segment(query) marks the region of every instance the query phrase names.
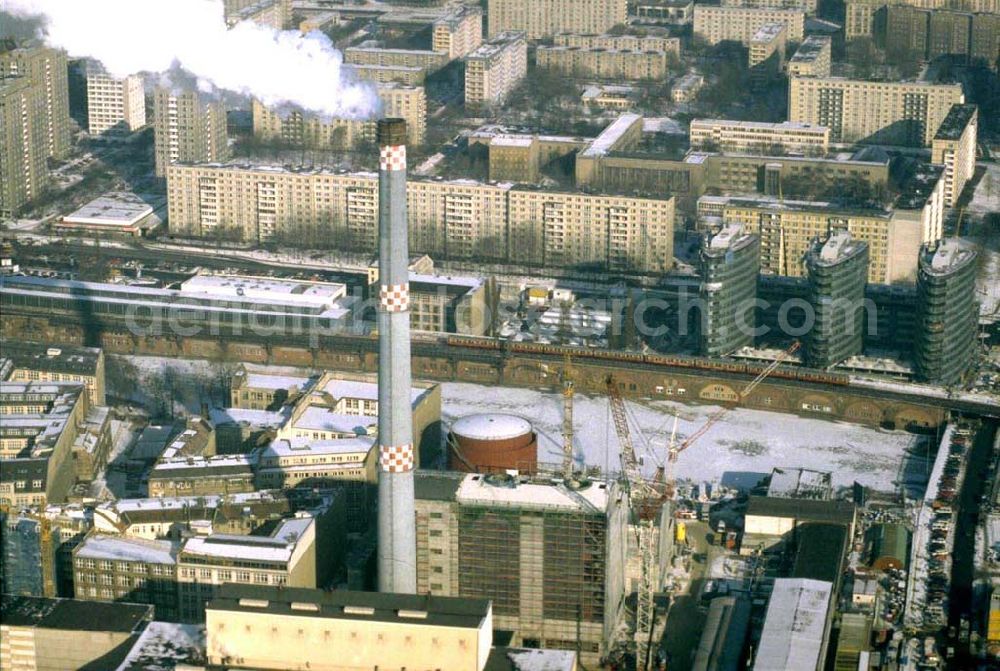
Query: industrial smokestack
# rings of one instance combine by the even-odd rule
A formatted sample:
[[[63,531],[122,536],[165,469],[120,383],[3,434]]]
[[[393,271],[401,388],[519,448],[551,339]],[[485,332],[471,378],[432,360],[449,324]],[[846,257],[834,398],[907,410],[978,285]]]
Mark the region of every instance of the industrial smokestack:
[[[379,193],[379,270],[380,298],[377,319],[379,339],[379,406],[378,429],[379,451],[379,545],[379,590],[383,592],[416,593],[416,550],[413,470],[415,466],[412,431],[409,292],[408,273],[408,234],[406,204],[406,125],[404,120],[392,118],[378,121],[377,137],[380,148]]]

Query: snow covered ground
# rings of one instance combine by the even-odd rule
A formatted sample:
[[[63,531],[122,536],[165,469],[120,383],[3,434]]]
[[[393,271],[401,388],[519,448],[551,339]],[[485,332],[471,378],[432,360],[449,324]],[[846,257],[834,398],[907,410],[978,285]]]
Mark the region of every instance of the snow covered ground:
[[[775,467],[803,467],[832,472],[835,486],[850,486],[854,480],[881,491],[894,491],[908,464],[907,450],[916,451],[923,439],[907,433],[878,430],[850,424],[754,410],[735,409],[683,453],[676,465],[676,477],[700,481],[720,481],[724,484],[752,482],[756,474],[767,474]],[[532,422],[539,435],[539,461],[557,463],[561,460],[562,395],[531,390],[445,382],[442,387],[442,415],[446,423],[467,414],[481,412],[505,412],[523,416]],[[628,402],[632,416],[649,443],[632,436],[644,464],[644,472],[650,476],[663,461],[676,413],[678,442],[698,429],[717,407],[708,405],[694,406],[659,400]],[[576,462],[618,471],[619,447],[606,398],[577,395],[574,402]]]
[[[1000,243],[995,239],[983,239],[981,235],[969,238],[978,245],[984,258],[978,280],[982,314],[997,316],[1000,311]],[[1000,164],[990,163],[985,164],[986,172],[977,185],[972,199],[965,209],[965,216],[972,219],[969,225],[973,226],[989,213],[1000,212]],[[964,224],[962,230],[968,230]]]

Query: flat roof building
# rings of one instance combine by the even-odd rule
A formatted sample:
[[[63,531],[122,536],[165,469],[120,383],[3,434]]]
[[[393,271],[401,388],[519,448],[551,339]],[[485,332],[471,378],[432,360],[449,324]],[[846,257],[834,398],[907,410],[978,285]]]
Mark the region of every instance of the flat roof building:
[[[558,45],[554,46],[539,45],[536,49],[536,61],[537,67],[572,77],[593,77],[615,81],[659,80],[666,77],[668,70],[668,57],[665,51],[640,50]]]
[[[478,47],[482,43],[483,13],[481,7],[470,5],[460,5],[455,11],[434,21],[432,25],[432,51],[446,53],[450,59],[461,58]]]
[[[953,105],[963,103],[965,98],[960,84],[938,84],[921,81],[907,82],[854,80],[835,77],[794,77],[790,78],[789,97],[789,120],[831,127],[831,141],[842,143],[863,142],[867,143],[916,146],[928,146]]]
[[[752,82],[759,86],[778,76],[784,67],[787,32],[786,24],[778,23],[768,23],[761,26],[753,35],[750,40],[748,54],[748,64]]]
[[[825,156],[829,149],[830,129],[822,126],[789,122],[774,123],[717,119],[693,119],[690,126],[690,140],[692,149],[711,151],[757,154],[782,153],[786,152],[799,153],[809,156]]]
[[[721,596],[713,598],[709,605],[708,612],[691,671],[728,671],[738,669],[750,623],[750,601],[742,596]]]
[[[57,159],[63,159],[70,153],[72,141],[70,126],[68,68],[66,53],[61,50],[35,44],[11,47],[10,43],[0,44],[0,78],[26,77],[30,82],[31,89],[42,103],[43,132],[48,156]]]
[[[471,107],[500,104],[527,74],[527,43],[523,32],[509,31],[495,35],[465,56],[465,104]]]
[[[788,77],[798,76],[805,77],[830,77],[831,69],[832,37],[822,35],[808,35],[799,46],[788,63]]]
[[[50,181],[47,160],[49,153],[45,129],[45,116],[37,86],[28,76],[0,77],[0,217],[12,218],[27,204],[41,195]]]
[[[175,496],[223,495],[250,492],[254,490],[254,470],[257,464],[256,455],[191,456],[162,459],[150,470],[148,477],[148,489],[150,497]]]
[[[140,195],[129,192],[109,192],[93,200],[71,213],[62,217],[55,225],[57,231],[73,233],[85,232],[138,237],[145,237],[160,228],[166,204],[162,196]]]
[[[87,390],[92,405],[105,405],[105,360],[103,350],[96,347],[85,347],[61,345],[55,348],[41,343],[3,339],[0,343],[0,351],[3,357],[9,360],[12,366],[7,380],[13,382],[27,382],[31,381],[48,382],[82,383]]]
[[[88,131],[91,136],[107,139],[118,139],[130,136],[133,132],[146,125],[145,97],[142,78],[136,74],[121,78],[116,78],[104,73],[89,71],[87,75],[87,99]]]
[[[572,491],[550,479],[446,473],[418,475],[415,482],[416,497],[418,590],[422,593],[491,599],[496,627],[514,632],[514,644],[526,642],[542,647],[581,650],[583,660],[595,660],[606,653],[623,614],[625,591],[625,555],[628,506],[617,486],[595,481],[580,489]]]
[[[919,380],[941,385],[959,385],[975,362],[977,345],[976,340],[979,311],[976,295],[976,250],[955,239],[943,239],[938,244],[923,247],[920,254],[917,286],[918,318],[920,324],[916,334],[914,346],[916,375]]]
[[[484,671],[490,654],[493,634],[493,613],[489,600],[385,593],[316,590],[285,587],[224,585],[206,606],[207,654],[209,664],[227,666],[234,664],[258,669],[317,668],[439,668],[451,671]]]
[[[225,160],[230,154],[227,135],[227,122],[225,104],[219,99],[209,99],[194,91],[181,92],[159,86],[153,94],[154,147],[155,172],[158,177],[165,177],[167,165],[176,162],[204,162]]]
[[[949,207],[956,207],[965,185],[974,176],[976,160],[978,121],[978,109],[975,105],[957,104],[952,106],[947,115],[938,128],[931,143],[931,163],[944,165],[944,190],[945,204]]]
[[[801,42],[804,34],[805,12],[799,9],[778,9],[718,6],[696,4],[694,10],[694,34],[702,38],[712,45],[725,41],[733,41],[749,46],[755,34],[766,24],[779,23],[786,26],[787,31],[786,40],[793,42]]]
[[[754,671],[786,671],[790,669],[805,671],[820,671],[824,666],[832,616],[831,596],[833,586],[828,582],[814,580],[778,578],[775,582],[766,613],[760,641],[753,666]]]
[[[628,16],[627,0],[492,0],[488,4],[487,26],[490,36],[509,30],[524,31],[528,40],[536,40],[560,33],[603,33],[614,26],[626,23]]]

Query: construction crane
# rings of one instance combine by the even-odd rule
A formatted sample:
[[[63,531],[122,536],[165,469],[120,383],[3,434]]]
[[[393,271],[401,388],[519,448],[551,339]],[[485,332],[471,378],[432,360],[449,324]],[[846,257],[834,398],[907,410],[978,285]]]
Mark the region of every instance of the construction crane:
[[[620,445],[622,469],[627,484],[631,509],[635,525],[640,566],[639,584],[637,592],[635,639],[636,647],[636,669],[647,670],[649,661],[649,645],[654,625],[654,601],[656,562],[655,544],[656,532],[650,504],[658,498],[653,488],[643,478],[632,440],[625,403],[612,376],[608,376],[606,383],[613,421]]]
[[[800,343],[796,340],[789,348],[785,350],[750,382],[742,389],[733,405],[723,407],[713,412],[702,426],[687,438],[679,445],[675,445],[672,440],[668,450],[667,465],[664,490],[664,498],[668,500],[673,498],[675,490],[674,465],[680,454],[705,434],[731,410],[746,398],[780,365],[800,348]]]
[[[570,483],[573,478],[573,440],[574,436],[573,419],[574,373],[570,354],[565,354],[564,365],[562,372],[563,416],[563,426],[562,430],[563,446],[562,475],[565,483]]]

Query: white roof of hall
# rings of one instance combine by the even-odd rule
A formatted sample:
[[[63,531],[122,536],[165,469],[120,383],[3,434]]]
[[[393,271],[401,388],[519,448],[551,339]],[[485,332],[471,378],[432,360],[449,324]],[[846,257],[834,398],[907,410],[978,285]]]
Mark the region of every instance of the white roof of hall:
[[[832,586],[829,582],[806,579],[777,579],[768,605],[762,634],[753,671],[783,671],[789,669],[813,669],[817,667],[824,637]]]
[[[482,413],[464,416],[455,421],[451,427],[452,432],[467,438],[482,440],[500,440],[518,437],[531,432],[533,427],[527,420],[514,415],[495,413]]]
[[[222,297],[277,298],[286,303],[297,303],[319,307],[327,307],[346,294],[346,286],[338,283],[316,282],[232,275],[228,276],[199,274],[183,282],[181,286],[182,291],[188,293],[199,293]]]
[[[509,507],[529,509],[561,509],[569,511],[604,512],[608,504],[608,485],[601,481],[594,481],[587,487],[577,490],[569,490],[559,482],[522,482],[515,478],[512,482],[504,482],[491,476],[471,473],[465,476],[456,493],[456,500],[460,503],[502,507]]]

